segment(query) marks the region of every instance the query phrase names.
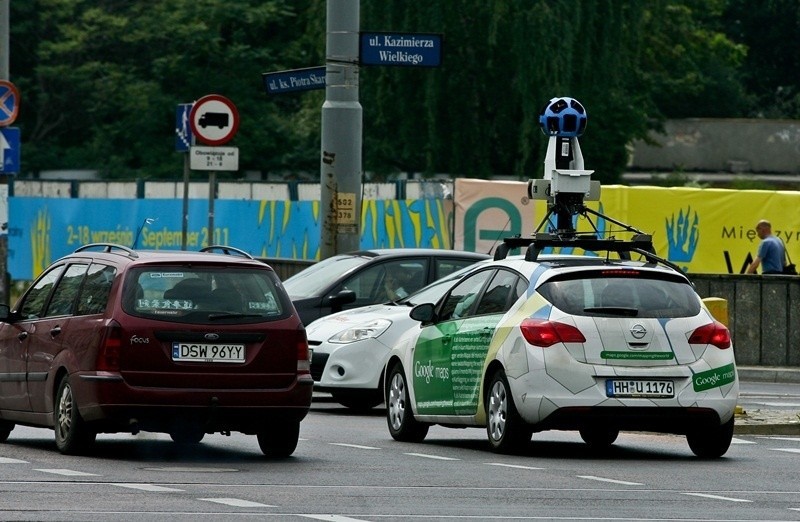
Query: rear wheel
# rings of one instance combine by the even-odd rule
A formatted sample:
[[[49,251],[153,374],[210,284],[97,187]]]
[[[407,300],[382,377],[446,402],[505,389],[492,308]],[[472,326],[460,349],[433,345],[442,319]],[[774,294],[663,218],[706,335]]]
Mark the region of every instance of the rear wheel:
[[[692,451],[698,457],[706,459],[711,459],[720,457],[726,453],[732,440],[734,428],[734,418],[732,417],[729,421],[721,425],[713,426],[704,425],[693,430],[687,433],[687,441]]]
[[[609,448],[615,441],[619,434],[619,430],[600,426],[593,426],[589,427],[584,427],[579,430],[580,435],[583,440],[590,448],[599,450]]]
[[[0,442],[5,442],[8,438],[11,432],[14,428],[16,424],[6,421],[0,420]]]
[[[396,440],[406,442],[422,442],[429,431],[429,425],[417,421],[413,414],[405,376],[401,364],[396,364],[390,372],[386,390],[387,422],[390,434]]]
[[[56,397],[54,412],[54,425],[56,445],[62,454],[80,454],[87,450],[95,440],[97,434],[92,431],[80,415],[68,377],[64,376],[59,385]]]
[[[530,441],[533,429],[526,424],[517,412],[507,379],[503,370],[498,370],[490,381],[489,392],[485,403],[487,422],[487,434],[492,450],[498,453],[519,453]]]
[[[259,431],[257,435],[259,446],[265,456],[271,457],[282,458],[289,457],[295,451],[299,438],[299,433],[300,421],[279,421],[272,427]]]
[[[187,445],[196,444],[200,443],[203,440],[205,433],[197,430],[177,430],[170,433],[170,437],[175,443]]]

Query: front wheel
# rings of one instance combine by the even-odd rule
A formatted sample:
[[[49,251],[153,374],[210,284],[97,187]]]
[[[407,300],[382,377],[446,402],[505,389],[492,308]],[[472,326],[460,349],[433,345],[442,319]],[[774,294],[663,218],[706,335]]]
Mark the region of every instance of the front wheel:
[[[96,437],[96,433],[92,431],[80,415],[68,377],[64,376],[59,384],[55,404],[54,419],[55,441],[60,453],[72,455],[83,453],[92,445]]]
[[[300,421],[279,421],[276,425],[263,429],[257,433],[257,438],[259,446],[265,456],[279,458],[285,458],[290,456],[295,451],[299,438]]]
[[[693,430],[687,433],[687,441],[693,453],[698,457],[705,459],[710,459],[719,458],[727,452],[733,437],[734,425],[734,418],[732,417],[729,421],[721,425],[713,426],[704,425]]]
[[[379,389],[375,390],[365,390],[360,392],[352,391],[332,391],[331,394],[333,399],[340,404],[350,409],[362,412],[370,410],[376,406],[380,405],[383,401],[382,395]]]
[[[395,440],[406,442],[422,442],[429,431],[429,425],[417,421],[413,414],[405,376],[401,365],[397,364],[392,368],[387,382],[386,395],[387,422],[390,434]]]
[[[486,410],[488,439],[492,450],[498,453],[519,453],[530,441],[533,429],[521,418],[516,408],[505,374],[502,370],[498,370],[490,381],[489,390],[485,404]]]

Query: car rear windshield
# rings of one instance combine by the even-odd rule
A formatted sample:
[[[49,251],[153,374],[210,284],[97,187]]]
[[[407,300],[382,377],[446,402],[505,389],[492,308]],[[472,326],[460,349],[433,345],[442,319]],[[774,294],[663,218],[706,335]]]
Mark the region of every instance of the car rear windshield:
[[[613,277],[610,273],[594,272],[589,275],[582,273],[579,277],[574,274],[552,279],[541,285],[536,291],[557,308],[569,314],[589,316],[612,316],[616,315],[649,318],[662,318],[691,317],[697,315],[701,308],[700,299],[689,283],[679,278],[659,277],[646,272],[631,271],[623,273],[617,272]]]
[[[127,313],[135,316],[179,322],[206,323],[256,322],[283,318],[290,314],[292,309],[288,300],[279,288],[277,276],[271,271],[252,268],[210,267],[157,266],[132,269],[123,290],[123,307]]]

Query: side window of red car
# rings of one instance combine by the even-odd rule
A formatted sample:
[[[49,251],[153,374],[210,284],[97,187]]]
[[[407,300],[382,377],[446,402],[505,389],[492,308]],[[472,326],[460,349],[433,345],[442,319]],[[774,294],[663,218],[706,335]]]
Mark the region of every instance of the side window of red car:
[[[64,265],[59,265],[44,273],[35,283],[26,295],[19,310],[23,319],[35,319],[43,316],[44,312],[44,307],[51,292],[54,286],[64,269]]]
[[[68,266],[64,274],[58,283],[46,311],[45,316],[49,317],[72,314],[74,309],[79,289],[87,270],[88,265],[84,264],[73,264]]]
[[[116,273],[116,269],[110,266],[94,263],[89,268],[78,302],[77,315],[84,315],[95,314],[104,312],[108,302],[110,290]]]

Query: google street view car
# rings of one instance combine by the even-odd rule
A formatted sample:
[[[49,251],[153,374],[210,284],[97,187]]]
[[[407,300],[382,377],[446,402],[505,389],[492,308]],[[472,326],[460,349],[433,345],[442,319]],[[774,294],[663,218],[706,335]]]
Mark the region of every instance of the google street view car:
[[[553,429],[578,431],[587,445],[600,450],[613,444],[622,430],[684,434],[693,453],[702,458],[716,458],[725,454],[731,444],[739,386],[732,343],[727,327],[712,315],[686,275],[675,265],[655,254],[650,235],[602,215],[617,226],[616,236],[630,235],[630,239],[601,238],[595,226],[592,234],[578,233],[572,225],[576,214],[590,221],[599,214],[582,205],[585,197],[600,197],[583,166],[577,138],[583,109],[574,99],[552,99],[542,116],[542,125],[550,136],[544,179],[530,182],[530,197],[547,199],[549,232],[505,239],[492,262],[468,274],[437,302],[416,304],[409,315],[419,323],[395,344],[386,365],[385,394],[388,430],[399,441],[423,441],[431,425],[485,428],[491,450],[504,453],[520,452],[529,444],[533,433]],[[545,248],[584,249],[585,255],[544,255]],[[517,248],[525,249],[523,258],[507,258],[506,253]],[[578,113],[571,121],[557,117]]]

